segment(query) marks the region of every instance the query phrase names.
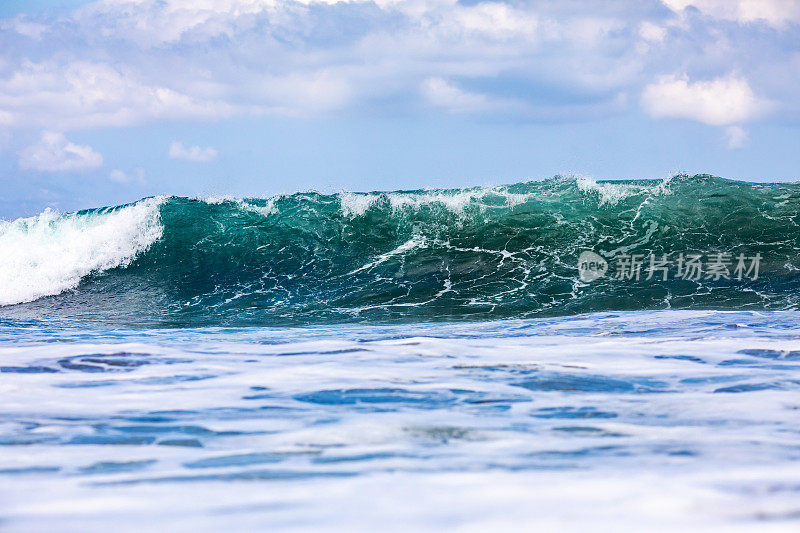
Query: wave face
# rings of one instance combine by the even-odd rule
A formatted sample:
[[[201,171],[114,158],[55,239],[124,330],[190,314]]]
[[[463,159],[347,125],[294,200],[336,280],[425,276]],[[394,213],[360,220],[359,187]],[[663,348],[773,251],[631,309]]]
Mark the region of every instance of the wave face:
[[[492,188],[335,194],[302,193],[265,199],[227,199],[149,198],[130,205],[60,215],[49,213],[0,225],[0,315],[13,318],[42,317],[93,319],[132,325],[286,325],[362,321],[483,320],[501,318],[563,315],[608,310],[689,309],[797,309],[800,292],[800,184],[750,184],[706,176],[680,176],[664,181],[597,182],[566,177]],[[577,259],[588,250],[607,263],[606,274],[590,282],[581,277]],[[667,254],[668,270],[648,277],[651,257],[661,260]],[[686,277],[686,268],[692,256],[699,256],[703,269]],[[625,270],[625,257],[639,265],[639,277]],[[724,271],[710,268],[715,256]]]

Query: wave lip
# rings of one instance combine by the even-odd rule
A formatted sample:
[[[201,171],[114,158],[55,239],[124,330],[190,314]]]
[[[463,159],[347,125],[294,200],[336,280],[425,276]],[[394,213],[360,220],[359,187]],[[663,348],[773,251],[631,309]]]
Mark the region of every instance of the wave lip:
[[[10,222],[0,222],[0,306],[34,301],[42,297],[56,295],[76,287],[88,275],[127,265],[163,235],[163,227],[160,221],[159,207],[165,198],[149,198],[127,206],[63,214],[48,209],[39,215]]]

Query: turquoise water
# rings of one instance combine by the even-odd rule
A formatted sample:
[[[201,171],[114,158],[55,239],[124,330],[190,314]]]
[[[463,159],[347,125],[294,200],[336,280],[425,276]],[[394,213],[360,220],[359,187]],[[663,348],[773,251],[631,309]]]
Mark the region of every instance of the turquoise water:
[[[523,529],[546,531],[796,531],[800,517],[800,315],[797,310],[800,185],[752,185],[703,176],[680,176],[660,182],[601,183],[564,178],[494,188],[327,195],[308,193],[264,199],[150,198],[126,206],[0,222],[0,528],[4,531],[197,531],[309,530],[468,531]]]
[[[800,266],[800,184],[746,184],[707,176],[679,176],[666,181],[600,182],[562,178],[491,188],[325,195],[311,192],[265,199],[185,198],[152,198],[125,206],[60,215],[52,212],[0,225],[0,302],[4,316],[74,318],[140,327],[179,326],[305,325],[341,323],[489,320],[563,315],[610,310],[698,309],[796,309]],[[590,283],[580,282],[577,267],[580,254],[589,249],[609,263],[609,274]],[[640,279],[616,279],[623,256],[637,256],[642,262]],[[658,270],[648,280],[649,256],[661,260],[666,254],[672,268],[666,281]],[[691,256],[701,256],[703,271],[678,277],[680,257],[687,265]],[[728,258],[727,277],[708,277],[713,259],[720,254]],[[760,258],[758,272],[747,272],[757,254]],[[746,258],[744,271],[736,272],[738,256]]]

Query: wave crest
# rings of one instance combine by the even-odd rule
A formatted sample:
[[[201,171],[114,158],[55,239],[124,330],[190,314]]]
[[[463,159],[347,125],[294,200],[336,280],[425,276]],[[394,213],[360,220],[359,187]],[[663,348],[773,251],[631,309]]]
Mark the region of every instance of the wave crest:
[[[160,222],[159,206],[164,198],[151,198],[125,207],[64,214],[48,209],[37,216],[0,224],[0,306],[32,301],[45,296],[55,295],[74,288],[88,275],[127,265],[163,235],[163,227]]]

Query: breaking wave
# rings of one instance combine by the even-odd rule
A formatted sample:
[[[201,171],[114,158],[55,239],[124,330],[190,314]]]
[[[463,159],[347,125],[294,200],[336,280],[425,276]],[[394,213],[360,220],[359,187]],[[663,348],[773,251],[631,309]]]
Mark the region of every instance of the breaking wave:
[[[326,194],[311,192],[262,199],[153,197],[129,205],[63,214],[47,211],[35,217],[0,224],[0,315],[15,318],[49,316],[148,325],[284,325],[360,321],[479,320],[582,313],[603,310],[680,309],[796,309],[800,292],[800,184],[751,184],[707,176],[677,176],[667,180],[598,182],[589,179],[561,178],[489,188]],[[592,250],[611,265],[622,255],[648,256],[710,255],[761,257],[759,276],[738,279],[734,276],[685,278],[630,277],[607,275],[588,283],[580,277],[577,265],[579,255]]]

